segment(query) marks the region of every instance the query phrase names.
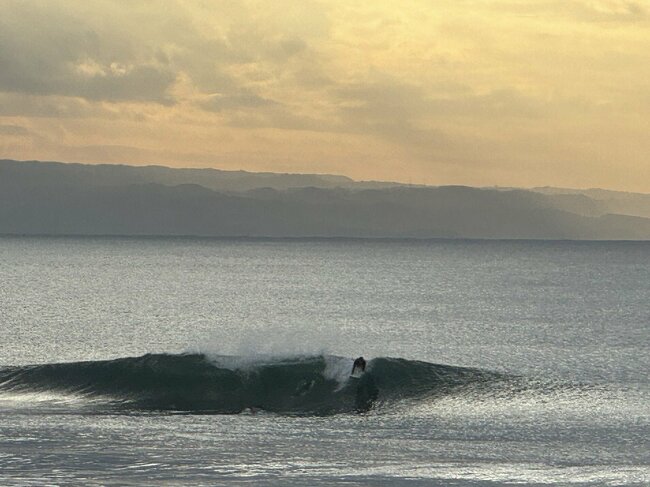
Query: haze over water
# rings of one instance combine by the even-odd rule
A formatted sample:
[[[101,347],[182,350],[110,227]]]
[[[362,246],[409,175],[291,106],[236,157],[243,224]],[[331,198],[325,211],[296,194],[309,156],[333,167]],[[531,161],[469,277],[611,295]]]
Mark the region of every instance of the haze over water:
[[[2,339],[0,347],[0,484],[19,485],[50,483],[241,485],[487,485],[520,482],[541,485],[646,485],[650,480],[650,423],[649,344],[650,244],[643,242],[428,241],[70,238],[0,238],[0,296]],[[247,382],[247,402],[229,404],[235,414],[208,414],[213,397],[200,395],[213,381],[213,369],[243,379],[274,377],[278,392],[254,390],[255,382]],[[359,354],[369,359],[369,375],[379,387],[377,402],[359,414],[349,402],[347,369]],[[178,408],[178,392],[148,388],[137,374],[151,373],[173,383],[176,377],[197,378],[195,394]],[[315,398],[321,387],[338,401],[318,410],[305,406],[304,398]],[[100,360],[91,364],[29,368],[25,365]],[[438,383],[422,379],[432,370]],[[247,407],[268,405],[253,415]]]

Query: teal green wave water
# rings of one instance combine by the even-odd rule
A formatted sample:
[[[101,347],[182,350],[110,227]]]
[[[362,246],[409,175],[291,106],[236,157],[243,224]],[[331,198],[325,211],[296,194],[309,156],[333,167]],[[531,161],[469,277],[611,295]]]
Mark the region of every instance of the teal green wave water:
[[[249,408],[296,415],[322,415],[369,410],[378,404],[397,401],[401,399],[445,393],[460,386],[488,380],[497,376],[484,371],[395,358],[375,358],[369,362],[367,371],[359,378],[349,378],[351,359],[325,355],[285,359],[256,359],[227,356],[207,357],[201,354],[148,354],[143,356],[109,360],[8,367],[0,369],[0,391],[15,393],[36,392],[53,392],[74,394],[89,398],[104,398],[114,406],[125,409],[181,411],[201,413],[238,413]]]

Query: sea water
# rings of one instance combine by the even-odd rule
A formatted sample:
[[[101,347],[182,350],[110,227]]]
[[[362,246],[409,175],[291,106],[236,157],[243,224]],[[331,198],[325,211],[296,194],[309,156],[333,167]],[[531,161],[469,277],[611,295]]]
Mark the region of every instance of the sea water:
[[[122,238],[42,238],[2,237],[0,247],[0,485],[508,485],[650,485],[650,243],[617,242],[294,240]],[[369,361],[363,379],[348,379],[354,357],[362,355]]]

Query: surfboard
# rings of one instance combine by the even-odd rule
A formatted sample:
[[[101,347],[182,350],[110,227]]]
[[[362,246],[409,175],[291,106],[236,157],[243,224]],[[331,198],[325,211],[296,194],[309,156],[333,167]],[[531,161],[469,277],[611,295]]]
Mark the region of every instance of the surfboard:
[[[363,374],[365,372],[358,368],[355,368],[350,375],[350,378],[353,379],[360,379]]]

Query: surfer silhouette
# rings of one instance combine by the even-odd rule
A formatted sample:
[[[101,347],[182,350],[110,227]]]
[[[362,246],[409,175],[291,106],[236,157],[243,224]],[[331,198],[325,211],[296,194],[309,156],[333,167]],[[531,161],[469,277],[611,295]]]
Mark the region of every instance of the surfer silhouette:
[[[354,360],[352,371],[350,375],[354,376],[358,375],[365,371],[366,365],[366,360],[361,356]]]

